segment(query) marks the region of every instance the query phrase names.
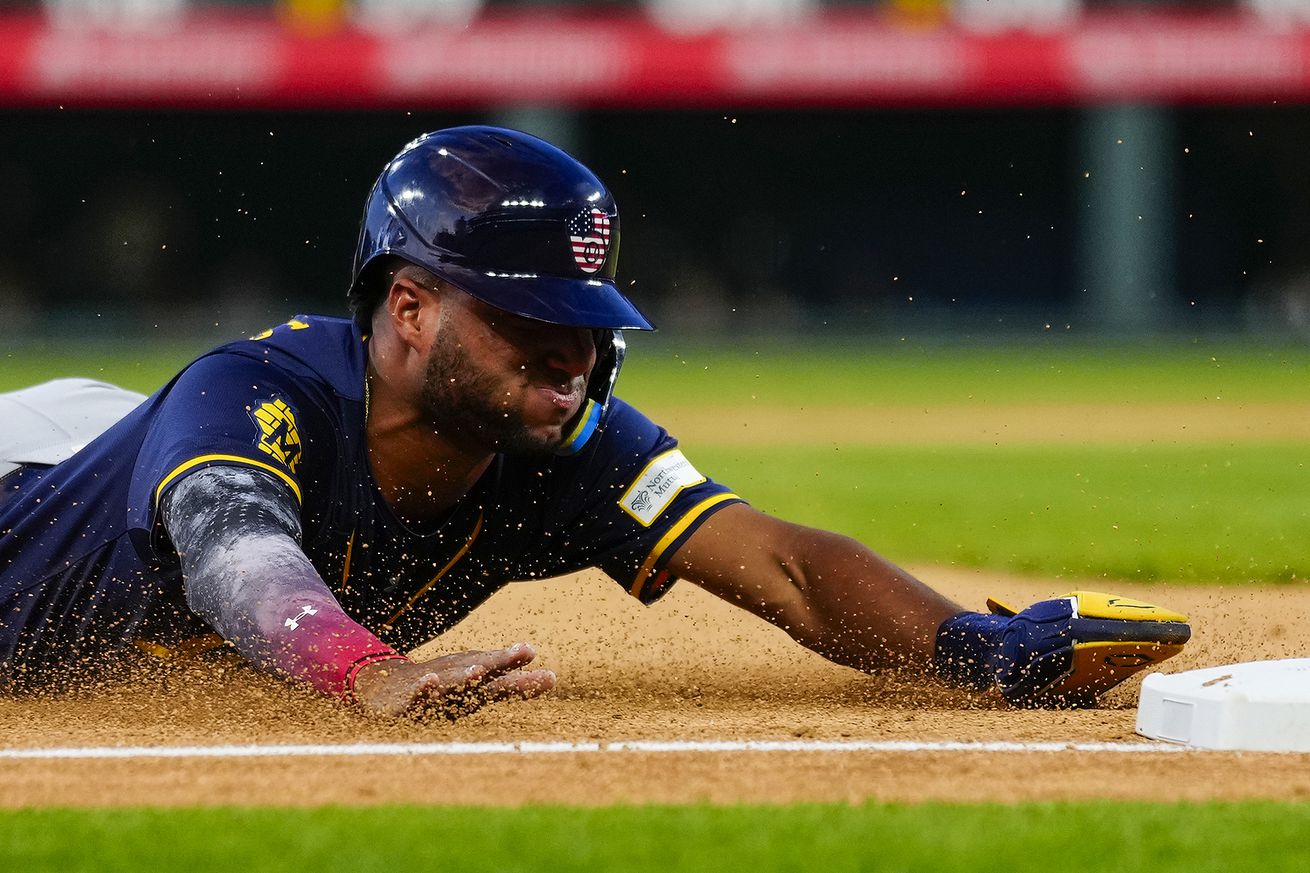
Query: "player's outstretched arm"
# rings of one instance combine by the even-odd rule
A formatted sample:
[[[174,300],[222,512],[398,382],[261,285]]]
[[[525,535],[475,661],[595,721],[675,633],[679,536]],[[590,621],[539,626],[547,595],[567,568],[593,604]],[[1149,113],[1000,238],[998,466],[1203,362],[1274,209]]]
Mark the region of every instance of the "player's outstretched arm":
[[[669,566],[678,577],[690,580],[784,629],[800,643],[838,663],[864,670],[892,667],[927,673],[931,668],[937,630],[945,620],[963,609],[851,538],[774,518],[742,503],[725,508],[708,519],[673,557]]]
[[[301,549],[298,506],[288,487],[273,477],[245,467],[220,466],[199,471],[178,482],[164,497],[164,524],[181,558],[188,605],[249,660],[266,669],[308,683],[324,693],[354,699],[373,711],[388,715],[461,715],[495,699],[535,697],[553,687],[554,675],[546,671],[518,671],[536,656],[525,643],[500,651],[460,653],[420,664],[410,661],[346,615]]]
[[[1083,591],[1039,602],[1019,611],[989,600],[991,615],[965,611],[850,538],[773,519],[747,506],[734,504],[707,520],[673,557],[670,570],[786,629],[799,642],[839,663],[862,669],[891,666],[934,676],[950,684],[982,690],[996,689],[1011,703],[1022,706],[1076,706],[1093,704],[1098,696],[1130,676],[1180,652],[1191,634],[1186,617],[1153,605],[1113,595]]]

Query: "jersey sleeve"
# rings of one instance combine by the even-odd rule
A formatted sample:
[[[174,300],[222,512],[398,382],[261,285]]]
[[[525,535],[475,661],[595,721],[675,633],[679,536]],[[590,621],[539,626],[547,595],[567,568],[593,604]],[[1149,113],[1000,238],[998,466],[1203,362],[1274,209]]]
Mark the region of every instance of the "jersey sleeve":
[[[597,566],[645,604],[658,599],[676,579],[665,567],[674,553],[714,513],[727,506],[744,501],[725,486],[704,476],[684,453],[675,438],[631,406],[616,399],[601,433],[597,433],[582,462],[583,473],[576,480],[574,499],[565,502],[577,511],[559,537],[572,546],[570,569]]]
[[[262,472],[223,466],[184,477],[166,492],[161,507],[167,529],[181,556],[188,605],[253,663],[308,683],[326,694],[352,696],[355,677],[364,666],[383,660],[405,658],[347,615],[300,547],[299,508],[281,482]]]
[[[264,471],[286,485],[298,503],[302,500],[300,468],[306,446],[301,423],[307,402],[289,374],[273,364],[239,354],[221,353],[201,358],[181,374],[162,396],[136,460],[129,499],[139,518],[148,519],[148,529],[155,529],[161,499],[168,489],[190,473],[216,465],[242,466]]]

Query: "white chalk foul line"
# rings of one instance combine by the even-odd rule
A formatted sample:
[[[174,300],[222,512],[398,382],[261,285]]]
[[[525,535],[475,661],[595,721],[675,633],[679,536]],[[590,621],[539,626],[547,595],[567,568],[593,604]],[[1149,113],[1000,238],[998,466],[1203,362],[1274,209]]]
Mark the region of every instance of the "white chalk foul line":
[[[755,740],[675,741],[559,742],[477,742],[357,744],[172,746],[29,748],[0,749],[0,760],[66,760],[172,758],[217,758],[422,756],[575,755],[626,753],[665,754],[688,753],[918,753],[929,752],[1036,753],[1173,753],[1193,751],[1187,747],[1151,742],[1085,743],[1053,742],[873,741],[853,740]]]

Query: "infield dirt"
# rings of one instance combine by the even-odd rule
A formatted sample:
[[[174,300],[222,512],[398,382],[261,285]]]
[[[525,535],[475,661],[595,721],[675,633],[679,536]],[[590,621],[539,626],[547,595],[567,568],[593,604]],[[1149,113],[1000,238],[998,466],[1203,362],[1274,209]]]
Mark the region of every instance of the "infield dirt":
[[[599,574],[511,586],[430,647],[432,653],[531,640],[561,680],[556,692],[542,700],[498,705],[453,724],[385,723],[288,687],[236,663],[196,665],[58,698],[0,699],[0,747],[528,740],[828,739],[1103,742],[1132,742],[1138,679],[1111,693],[1098,710],[1017,712],[996,701],[837,667],[798,647],[784,633],[684,583],[653,607],[642,608]],[[920,801],[933,799],[1015,801],[1104,797],[1160,800],[1310,797],[1310,755],[938,752],[898,752],[548,755],[518,756],[0,761],[0,806],[228,804],[314,805],[401,802],[474,804],[664,802]],[[1303,656],[1310,648],[1310,587],[1227,588],[1036,580],[942,567],[920,567],[916,575],[976,609],[988,594],[1023,603],[1085,587],[1139,597],[1189,613],[1195,634],[1186,652],[1164,666],[1171,671],[1243,660]]]
[[[782,632],[686,583],[645,609],[597,573],[564,579],[512,585],[420,654],[532,642],[561,680],[556,692],[540,700],[495,706],[454,723],[383,722],[288,686],[236,662],[194,665],[57,698],[0,699],[0,748],[389,742],[785,739],[1132,742],[1139,678],[1112,692],[1097,710],[1016,712],[995,700],[840,668],[797,646]],[[44,806],[449,803],[455,804],[862,801],[1011,801],[1099,798],[1174,800],[1310,797],[1310,755],[1065,753],[901,752],[546,755],[521,756],[76,760],[0,760],[0,807]],[[826,438],[846,445],[947,443],[1304,440],[1310,436],[1304,403],[1176,405],[1072,404],[1066,407],[973,406],[854,410],[824,416]],[[1034,579],[942,566],[913,568],[919,578],[977,610],[988,595],[1021,604],[1085,588],[1133,596],[1186,612],[1195,635],[1184,654],[1164,665],[1166,671],[1310,653],[1310,584],[1295,583],[1275,588],[1126,583],[1115,580]],[[716,410],[702,415],[690,409],[662,411],[688,445],[810,442],[814,410]]]

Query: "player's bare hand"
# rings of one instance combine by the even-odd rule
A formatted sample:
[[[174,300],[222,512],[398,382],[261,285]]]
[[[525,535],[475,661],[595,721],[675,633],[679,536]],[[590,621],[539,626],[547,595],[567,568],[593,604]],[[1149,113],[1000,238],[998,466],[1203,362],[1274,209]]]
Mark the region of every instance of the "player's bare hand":
[[[355,678],[355,696],[367,708],[382,715],[424,718],[435,716],[453,719],[471,713],[487,703],[507,699],[530,699],[554,688],[556,675],[550,670],[521,670],[537,656],[535,651],[528,643],[518,643],[505,649],[464,652],[442,656],[426,662],[382,661],[364,667]]]

